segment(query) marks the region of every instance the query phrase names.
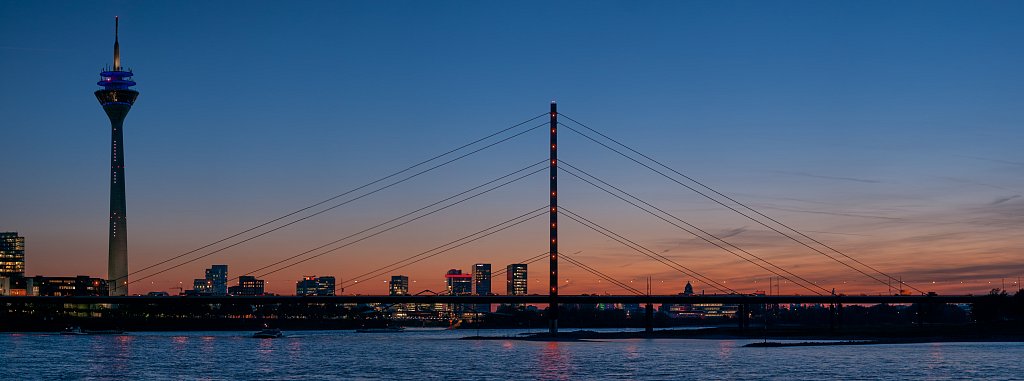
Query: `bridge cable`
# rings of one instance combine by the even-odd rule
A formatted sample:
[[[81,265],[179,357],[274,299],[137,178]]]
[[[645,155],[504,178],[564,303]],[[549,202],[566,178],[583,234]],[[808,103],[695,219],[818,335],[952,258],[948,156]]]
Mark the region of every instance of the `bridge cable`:
[[[389,272],[397,270],[433,257],[510,228],[542,216],[547,214],[548,206],[544,206],[471,234],[425,251],[410,257],[379,268],[343,282],[339,287],[343,287],[347,282],[350,287],[356,285],[361,280],[371,279]],[[432,254],[430,253],[437,250],[442,250]],[[461,240],[466,242],[459,243]]]
[[[557,253],[560,257],[566,260],[570,263],[592,274],[602,278],[625,290],[641,296],[647,295],[646,294],[635,288],[623,282],[617,280],[575,259],[574,259],[567,255],[562,253]]]
[[[410,215],[478,189],[516,174],[538,165],[547,161],[544,160],[485,183],[439,201],[383,223],[309,251],[300,254],[274,264],[279,264],[349,238]],[[543,166],[531,172],[458,201],[410,220],[349,244],[350,245],[394,229],[419,219],[456,205],[510,184],[529,176],[542,171],[548,167]],[[178,265],[144,277],[136,280],[136,282],[162,273],[191,262],[189,261]],[[196,258],[191,261],[194,261],[215,254],[218,250]],[[240,277],[235,277],[224,282],[226,283],[237,279]],[[264,267],[255,271],[257,271],[268,268]],[[243,241],[231,246],[239,244],[246,241]],[[232,247],[229,246],[220,250]],[[242,275],[252,274],[251,272]]]
[[[306,216],[302,217],[214,251],[178,264],[127,283],[134,283],[154,276],[236,246],[324,213],[394,186],[494,146],[507,141],[548,124],[545,122],[477,149],[383,186],[353,198]],[[320,202],[235,234],[204,246],[136,271],[136,273],[151,269],[226,241],[296,214],[323,204],[385,180],[466,147],[513,128],[520,126],[527,122],[523,122],[467,144],[379,179]],[[536,120],[539,116],[528,121]]]
[[[643,154],[628,146],[586,125],[567,116],[559,114],[567,119],[669,170],[732,202],[737,204],[791,231],[840,255],[872,270],[891,280],[895,280],[923,294],[924,292],[911,285],[883,272],[809,236],[734,199],[668,166]],[[836,258],[802,241],[724,203],[714,198],[709,195],[679,181],[658,170],[603,143],[565,124],[559,123],[580,135],[626,158],[639,164],[688,189],[761,225],[845,266],[882,284],[888,285],[890,284],[866,272]]]
[[[273,271],[276,272],[323,255],[336,250],[353,245],[360,242],[395,229],[413,222],[425,217],[449,208],[515,182],[529,176],[540,172],[548,168],[545,166],[534,171],[503,183],[434,210],[369,235],[363,237],[327,251],[291,264]],[[382,223],[315,248],[249,272],[242,275],[249,275],[292,260],[343,241],[413,214],[474,190],[499,180],[495,180],[424,207]],[[264,276],[271,273],[265,273],[260,276]],[[503,178],[508,177],[508,175],[501,177]],[[535,164],[530,167],[538,165]],[[514,173],[523,171],[521,170]]]
[[[622,236],[562,206],[562,211],[566,212],[566,216],[580,224],[630,248],[646,256],[688,276],[692,276],[697,280],[707,283],[720,292],[727,294],[739,294],[739,292],[729,287],[687,267],[682,265],[675,261]]]
[[[292,256],[266,266],[242,274],[249,275],[303,256],[378,228],[438,205],[500,181],[526,171],[547,161],[546,159],[471,188],[399,216],[320,246]],[[508,185],[540,172],[548,168],[546,165],[535,170],[457,201],[388,228],[344,245],[351,245],[410,223],[477,197]],[[236,277],[230,280],[239,279]]]
[[[633,199],[678,221],[743,253],[784,272],[808,284],[814,285],[826,293],[830,293],[830,291],[800,276],[789,271],[739,247],[732,243],[686,221],[619,188],[567,162],[562,161],[564,164],[576,171],[580,172],[597,181]],[[588,180],[580,179],[610,194],[663,220],[664,219],[632,202],[625,200],[604,188],[600,187]],[[759,265],[759,266],[789,281],[796,283],[794,280],[784,276],[764,267]],[[674,224],[673,225],[697,237],[704,238],[689,230]],[[725,250],[741,258],[744,258],[729,250]],[[575,173],[569,173],[573,176],[579,178]],[[716,244],[719,248],[726,249]],[[712,243],[706,239],[703,240]]]
[[[820,293],[805,286],[789,277],[779,273],[737,253],[713,241],[661,216],[594,183],[585,179],[569,170],[564,170],[569,174],[596,187],[601,190],[670,224],[735,256],[794,283],[810,291],[820,295]],[[563,163],[621,192],[632,198],[653,208],[686,225],[731,247],[782,271],[808,284],[814,285],[826,293],[829,293],[829,291],[814,283],[766,260],[688,222],[679,218],[636,197],[631,194],[604,182],[589,174],[578,169],[563,161]]]
[[[538,255],[524,260],[519,262],[513,264],[529,264],[548,258],[549,252],[543,252]],[[498,270],[492,273],[492,277],[497,276],[503,275],[503,274],[507,273],[507,267]]]

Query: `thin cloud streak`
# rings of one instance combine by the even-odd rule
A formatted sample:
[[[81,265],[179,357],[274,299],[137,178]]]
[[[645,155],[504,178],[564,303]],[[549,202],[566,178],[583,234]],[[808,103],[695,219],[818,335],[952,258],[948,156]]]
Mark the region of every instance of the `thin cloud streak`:
[[[773,171],[777,173],[798,176],[812,178],[832,180],[854,182],[862,183],[877,184],[882,183],[882,181],[878,180],[836,176],[820,175],[802,172],[780,171]]]

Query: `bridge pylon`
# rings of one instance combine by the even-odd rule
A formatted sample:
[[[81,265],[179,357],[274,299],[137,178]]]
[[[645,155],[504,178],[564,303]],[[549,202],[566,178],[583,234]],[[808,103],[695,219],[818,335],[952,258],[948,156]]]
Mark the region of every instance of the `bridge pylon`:
[[[550,105],[550,160],[549,229],[549,269],[550,273],[549,306],[548,312],[549,318],[549,335],[556,336],[558,332],[558,320],[559,308],[557,299],[558,293],[558,265],[557,261],[558,253],[557,206],[557,103],[552,101]]]

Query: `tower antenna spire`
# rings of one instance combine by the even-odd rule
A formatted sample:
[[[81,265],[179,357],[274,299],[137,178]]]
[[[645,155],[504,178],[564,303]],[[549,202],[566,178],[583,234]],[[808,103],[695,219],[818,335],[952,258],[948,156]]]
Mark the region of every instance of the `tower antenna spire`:
[[[119,49],[118,34],[119,24],[119,20],[118,16],[115,16],[115,31],[114,54],[114,60],[113,62],[114,66],[113,70],[117,71],[121,70]]]

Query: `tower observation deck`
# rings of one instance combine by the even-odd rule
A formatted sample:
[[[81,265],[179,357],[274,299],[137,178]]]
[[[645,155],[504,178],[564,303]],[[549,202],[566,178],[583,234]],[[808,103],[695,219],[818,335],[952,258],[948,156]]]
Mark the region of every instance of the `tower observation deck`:
[[[118,37],[118,20],[115,16],[115,36],[113,66],[102,70],[100,74],[101,79],[97,84],[103,88],[94,93],[110,120],[112,131],[110,179],[109,245],[108,260],[108,279],[109,296],[127,296],[128,270],[124,161],[123,122],[139,93],[129,88],[137,84],[132,79],[132,70],[121,67]]]

